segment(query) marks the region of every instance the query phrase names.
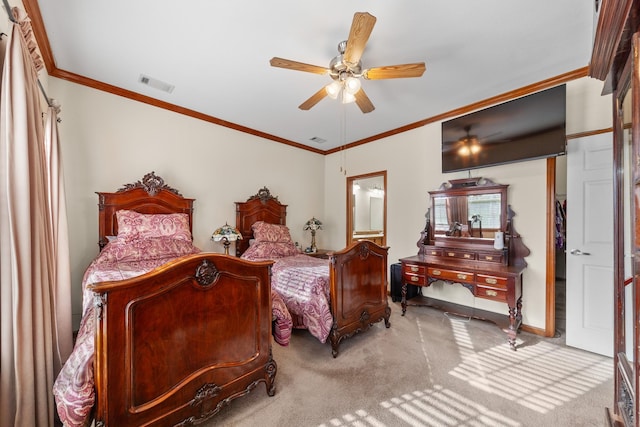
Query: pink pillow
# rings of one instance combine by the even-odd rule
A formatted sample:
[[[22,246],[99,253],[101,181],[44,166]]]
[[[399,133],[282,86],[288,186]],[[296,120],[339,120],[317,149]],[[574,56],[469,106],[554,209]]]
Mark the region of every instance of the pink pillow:
[[[166,214],[142,214],[134,211],[126,210],[118,210],[116,214],[118,225],[118,237],[128,241],[140,239],[159,237],[169,237],[180,240],[192,241],[188,215],[184,213]]]
[[[274,224],[270,224],[263,221],[258,221],[252,225],[254,236],[256,242],[292,242],[292,241],[288,227],[284,225]]]
[[[192,242],[181,239],[177,239],[163,237],[159,238],[148,238],[128,241],[121,239],[117,239],[106,246],[100,254],[101,260],[107,262],[129,262],[176,258],[181,256],[201,252],[198,248],[194,246]]]
[[[279,258],[301,254],[292,242],[263,242],[257,241],[242,254],[241,258],[253,261],[270,260],[275,260]]]

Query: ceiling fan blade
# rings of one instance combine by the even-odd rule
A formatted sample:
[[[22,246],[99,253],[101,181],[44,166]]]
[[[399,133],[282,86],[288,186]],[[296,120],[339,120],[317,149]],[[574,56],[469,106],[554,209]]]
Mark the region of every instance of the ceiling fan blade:
[[[363,77],[370,80],[385,79],[421,77],[426,69],[424,61],[419,63],[415,63],[378,67],[368,69],[363,71]]]
[[[365,48],[367,42],[376,21],[375,17],[366,12],[358,12],[355,13],[343,57],[345,62],[349,64],[357,64],[360,60]]]
[[[298,108],[302,110],[309,110],[325,97],[327,94],[325,87],[323,87],[313,95],[301,104]]]
[[[286,59],[282,58],[275,57],[270,60],[270,65],[276,67],[318,74],[324,75],[329,73],[329,70],[327,68]]]
[[[356,103],[363,113],[368,113],[374,110],[375,108],[370,100],[362,88],[355,94]]]

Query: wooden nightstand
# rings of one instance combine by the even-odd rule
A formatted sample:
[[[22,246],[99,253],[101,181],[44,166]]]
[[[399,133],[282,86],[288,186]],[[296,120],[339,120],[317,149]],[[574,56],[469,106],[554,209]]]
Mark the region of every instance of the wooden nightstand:
[[[334,252],[333,250],[321,249],[316,249],[318,250],[314,253],[304,253],[307,255],[318,258],[327,259],[328,259],[329,255],[329,254]]]

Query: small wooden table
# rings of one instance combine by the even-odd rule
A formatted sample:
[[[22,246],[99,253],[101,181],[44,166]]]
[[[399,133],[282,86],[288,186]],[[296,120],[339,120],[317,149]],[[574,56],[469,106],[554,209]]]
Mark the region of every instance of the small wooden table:
[[[332,250],[322,249],[317,249],[315,253],[311,253],[303,252],[307,255],[318,258],[327,259],[328,259],[330,254],[331,254],[335,251]]]

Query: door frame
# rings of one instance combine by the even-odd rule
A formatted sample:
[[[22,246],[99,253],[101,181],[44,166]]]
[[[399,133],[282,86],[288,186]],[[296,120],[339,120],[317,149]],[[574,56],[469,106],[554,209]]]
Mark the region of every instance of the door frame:
[[[556,322],[556,300],[555,296],[556,288],[555,284],[556,278],[556,270],[555,266],[556,252],[555,236],[556,228],[555,218],[556,212],[556,157],[551,157],[547,159],[547,172],[546,201],[547,215],[546,228],[547,232],[546,245],[546,307],[546,316],[544,336],[551,337],[555,336]]]

